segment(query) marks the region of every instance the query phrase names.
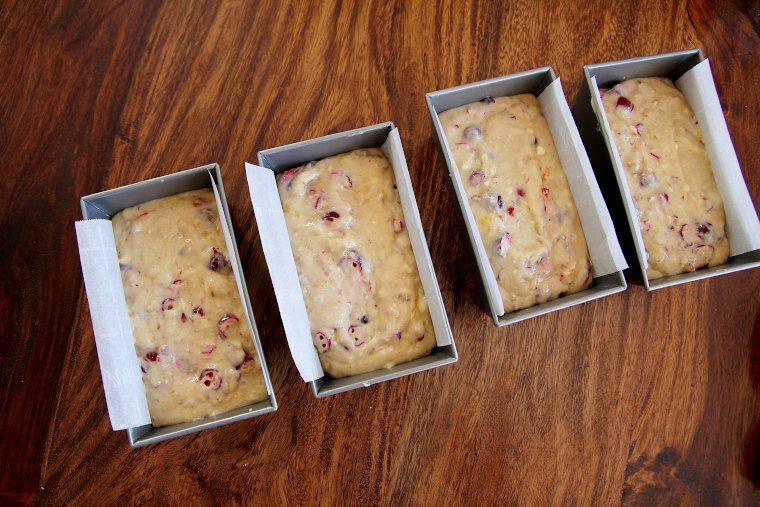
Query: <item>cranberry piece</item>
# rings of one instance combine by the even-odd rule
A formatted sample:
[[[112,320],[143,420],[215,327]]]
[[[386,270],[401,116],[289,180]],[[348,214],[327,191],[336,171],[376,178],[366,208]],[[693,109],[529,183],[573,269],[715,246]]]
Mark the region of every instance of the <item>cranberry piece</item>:
[[[320,208],[326,199],[324,195],[319,195],[315,201],[315,205],[314,206],[315,210]]]
[[[651,172],[641,173],[639,180],[640,186],[645,187],[654,187],[657,182],[655,175]]]
[[[352,188],[353,186],[352,180],[349,175],[348,175],[343,172],[334,172],[331,174],[345,178],[343,184],[344,188]]]
[[[491,104],[495,103],[495,99],[494,98],[490,96],[486,96],[480,101],[487,104]]]
[[[183,285],[184,285],[184,281],[181,279],[176,279],[170,284],[170,288],[178,289],[179,288]]]
[[[208,267],[213,271],[221,273],[227,273],[231,271],[231,266],[230,262],[218,248],[214,247],[213,251],[208,263]]]
[[[350,263],[352,267],[356,269],[360,272],[363,272],[363,267],[362,258],[360,254],[354,251],[350,251],[347,256],[341,258],[340,263],[342,265],[348,264]]]
[[[470,183],[474,186],[478,186],[481,182],[482,183],[485,178],[485,176],[484,172],[480,170],[476,170],[470,174],[469,179]]]
[[[192,311],[193,314],[197,314],[203,317],[204,315],[205,317],[205,310],[200,306],[196,306]]]
[[[285,171],[282,175],[280,179],[281,184],[287,184],[288,188],[290,188],[292,181],[299,172],[300,172],[301,168],[296,168]]]
[[[395,338],[400,341],[402,336],[402,332],[400,330],[393,335],[394,337]]]
[[[369,318],[368,315],[363,315],[360,320],[363,324],[367,324],[369,322]]]
[[[679,235],[683,238],[681,239],[685,239],[684,236],[684,230],[687,228],[687,224],[683,224],[680,228],[679,231]]]
[[[195,207],[199,207],[204,206],[208,203],[207,202],[205,199],[201,198],[197,198],[193,200],[192,205]]]
[[[634,107],[630,100],[625,97],[621,95],[618,99],[616,105],[616,107],[622,107],[626,109],[628,109],[628,111],[633,111]]]
[[[549,189],[544,187],[543,189],[542,187],[542,193],[544,197],[549,197]]]
[[[503,208],[504,203],[501,195],[497,195],[497,205],[499,209]]]
[[[205,207],[198,210],[199,215],[203,218],[210,223],[215,223],[216,221],[217,215],[215,211],[209,208]]]
[[[323,353],[327,353],[330,349],[332,345],[332,339],[323,332],[317,332],[316,337],[318,341],[319,346],[318,347],[319,352]]]
[[[354,340],[353,345],[356,347],[358,347],[364,344],[365,343],[365,339],[362,337],[356,336],[358,337],[354,337]]]
[[[139,215],[138,218],[144,217],[149,215],[155,211],[156,210],[151,210],[144,212]]]
[[[667,193],[663,193],[662,195],[663,203],[664,204],[669,202],[669,195]]]
[[[404,221],[402,220],[394,220],[393,223],[393,228],[395,233],[400,233],[404,231],[405,227]]]
[[[417,342],[424,340],[425,336],[424,334],[422,335],[418,337],[417,337],[416,341],[419,341]]]
[[[637,135],[641,136],[645,130],[644,124],[638,123],[635,125],[635,127],[637,134]]]
[[[243,360],[240,364],[236,365],[234,369],[239,370],[247,363],[253,361],[254,358],[246,353]]]
[[[650,152],[650,155],[659,160],[660,159],[660,155],[654,152]]]
[[[188,318],[187,317],[185,313],[183,312],[181,315],[181,320],[183,323],[187,321]]]
[[[521,197],[523,197],[525,196],[525,192],[524,189],[520,188],[518,188],[517,191],[517,195]]]
[[[223,338],[227,338],[232,331],[239,325],[239,319],[233,314],[224,314],[218,322],[217,327],[219,336]]]
[[[201,353],[206,355],[210,354],[217,348],[216,344],[212,343],[207,343],[209,344],[205,345],[201,351]]]
[[[507,209],[507,213],[511,216],[514,216],[515,207],[510,207]]]
[[[199,381],[205,386],[213,390],[217,390],[221,387],[222,383],[222,378],[216,369],[210,369],[212,368],[203,370],[199,376]]]
[[[463,132],[464,138],[471,141],[481,139],[483,136],[482,130],[476,125],[471,125],[466,128]]]
[[[155,351],[151,351],[145,354],[145,359],[150,362],[156,362],[158,359],[158,355]]]
[[[712,223],[711,225],[708,221],[708,223],[701,224],[703,223],[697,224],[697,233],[700,238],[705,238],[703,237],[711,232]]]
[[[167,298],[163,300],[161,305],[162,311],[172,310],[174,307],[173,308],[174,299],[172,298]]]
[[[340,217],[339,213],[335,211],[331,211],[322,216],[322,220],[325,221],[331,222]]]
[[[511,236],[510,232],[505,232],[497,242],[496,246],[498,255],[503,258],[506,257],[507,253],[510,248],[512,243]]]

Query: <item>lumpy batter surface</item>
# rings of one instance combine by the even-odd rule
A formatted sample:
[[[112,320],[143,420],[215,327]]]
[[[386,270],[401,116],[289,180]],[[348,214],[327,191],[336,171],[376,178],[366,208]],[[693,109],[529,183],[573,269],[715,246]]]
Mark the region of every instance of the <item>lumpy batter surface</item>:
[[[311,327],[313,342],[324,370],[335,378],[390,367],[429,354],[436,342],[429,311],[405,224],[392,168],[379,149],[371,148],[334,156],[281,173],[277,178],[280,196]]]
[[[260,363],[255,351],[226,248],[212,189],[203,189],[151,201],[122,211],[112,219],[125,294],[153,425],[163,426],[220,413],[268,398]]]
[[[567,181],[548,126],[536,97],[532,93],[507,97],[486,97],[482,101],[445,111],[439,117],[461,178],[484,245],[499,286],[506,312],[518,310],[584,289],[592,283],[591,263],[585,238]]]
[[[653,279],[725,263],[729,252],[728,242],[725,233],[725,218],[722,200],[716,185],[702,135],[695,116],[682,94],[668,78],[642,78],[625,81],[602,93],[602,100],[635,205],[647,256],[647,277]]]

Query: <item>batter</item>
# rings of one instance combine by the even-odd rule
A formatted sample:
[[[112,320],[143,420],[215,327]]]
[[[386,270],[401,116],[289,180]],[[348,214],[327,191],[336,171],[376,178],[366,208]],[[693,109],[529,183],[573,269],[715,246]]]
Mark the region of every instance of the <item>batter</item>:
[[[359,150],[331,157],[278,174],[278,187],[310,323],[314,345],[318,352],[323,369],[333,377],[342,377],[394,366],[428,354],[436,344],[431,318],[406,228],[392,168],[378,148]]]
[[[701,132],[694,114],[682,94],[669,79],[656,77],[627,80],[602,93],[605,113],[613,133],[636,209],[647,256],[647,277],[653,279],[726,263],[730,248],[725,233],[725,218],[722,200],[717,188]]]
[[[524,94],[508,97],[487,97],[479,102],[444,111],[439,117],[465,189],[471,209],[498,283],[502,299],[507,313],[585,289],[592,284],[591,261],[582,227],[548,126],[535,95]]]
[[[202,189],[151,201],[125,210],[114,216],[112,221],[126,298],[138,356],[141,362],[147,399],[153,426],[164,426],[216,414],[268,398],[260,362],[256,355],[222,233],[214,194],[211,189]]]

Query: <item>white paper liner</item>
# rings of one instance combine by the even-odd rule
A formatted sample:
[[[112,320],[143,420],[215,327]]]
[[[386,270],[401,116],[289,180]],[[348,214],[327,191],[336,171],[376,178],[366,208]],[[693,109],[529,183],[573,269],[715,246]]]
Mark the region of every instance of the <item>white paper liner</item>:
[[[93,326],[109,416],[113,430],[119,430],[151,424],[139,360],[135,351],[135,343],[125,298],[112,225],[110,219],[78,220],[75,225],[79,247],[80,257]],[[219,218],[229,258],[233,258],[235,250],[216,183],[209,172],[210,183],[214,194]],[[245,301],[238,262],[231,262],[241,303]],[[250,334],[254,336],[251,322],[246,318]]]
[[[556,78],[538,97],[544,115],[548,123],[581,221],[593,266],[593,277],[598,277],[621,271],[628,267],[616,236],[614,226],[595,177],[589,160],[563,92],[560,79]]]
[[[286,224],[273,171],[246,162],[246,173],[252,204],[265,258],[273,285],[290,351],[298,371],[304,381],[309,382],[325,376],[311,338],[311,330],[293,255],[288,236]]]
[[[723,201],[726,217],[726,232],[729,242],[730,257],[760,248],[760,224],[740,169],[734,148],[729,135],[712,76],[708,60],[704,60],[682,75],[675,84],[684,95],[696,116],[703,135],[717,185]],[[605,114],[596,78],[591,78],[592,91],[591,104],[600,122],[620,185],[629,221],[632,227],[637,251],[645,273],[648,265],[635,204],[625,176],[622,172],[623,165],[614,140],[614,135]]]
[[[300,375],[307,382],[323,377],[324,373],[312,341],[309,321],[293,255],[274,173],[269,169],[246,163],[245,168],[255,216],[265,257],[272,281],[290,351]],[[394,127],[381,149],[391,164],[395,175],[404,214],[405,223],[410,239],[436,334],[436,341],[439,346],[451,345],[451,334],[427,246],[411,184],[398,130]]]
[[[135,352],[135,346],[124,293],[112,226],[110,220],[97,219],[93,220],[76,221],[75,225],[83,274],[93,327],[108,411],[113,430],[119,430],[145,425],[151,423],[139,362]]]

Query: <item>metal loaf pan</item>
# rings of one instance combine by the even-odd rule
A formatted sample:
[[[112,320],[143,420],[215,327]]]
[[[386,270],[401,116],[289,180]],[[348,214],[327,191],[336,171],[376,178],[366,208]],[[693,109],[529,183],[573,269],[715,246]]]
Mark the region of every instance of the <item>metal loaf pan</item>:
[[[82,197],[80,201],[84,219],[109,219],[122,210],[152,200],[202,188],[210,187],[212,178],[216,185],[224,214],[224,219],[231,237],[233,246],[229,259],[236,264],[238,273],[243,273],[228,207],[219,166],[215,163],[195,168]],[[269,398],[260,402],[223,413],[188,422],[156,428],[151,425],[129,428],[127,433],[131,447],[139,447],[169,439],[276,411],[277,405],[271,381],[264,356],[244,277],[239,279],[244,297],[242,303],[250,325],[255,348],[260,359]]]

